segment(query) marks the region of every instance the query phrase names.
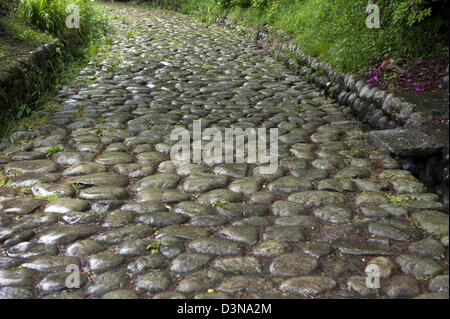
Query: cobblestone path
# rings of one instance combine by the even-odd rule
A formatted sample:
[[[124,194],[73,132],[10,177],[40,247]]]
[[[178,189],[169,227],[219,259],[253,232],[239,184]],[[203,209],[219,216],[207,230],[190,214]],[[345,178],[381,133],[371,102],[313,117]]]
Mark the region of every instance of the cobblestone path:
[[[251,42],[232,31],[198,22],[191,18],[164,11],[114,5],[112,15],[123,17],[114,21],[117,33],[106,58],[89,63],[72,85],[63,89],[53,103],[62,105],[37,113],[49,119],[33,130],[21,129],[12,134],[9,142],[0,144],[0,298],[401,298],[405,297],[448,298],[448,209],[407,171],[399,169],[397,162],[368,141],[364,132],[341,114],[335,104]],[[195,119],[202,119],[203,127],[234,128],[262,127],[279,129],[279,168],[273,175],[264,175],[257,164],[196,164],[170,161],[170,132],[176,127],[191,128]],[[379,269],[381,289],[367,288],[365,269]],[[80,271],[80,288],[73,287],[77,267]]]

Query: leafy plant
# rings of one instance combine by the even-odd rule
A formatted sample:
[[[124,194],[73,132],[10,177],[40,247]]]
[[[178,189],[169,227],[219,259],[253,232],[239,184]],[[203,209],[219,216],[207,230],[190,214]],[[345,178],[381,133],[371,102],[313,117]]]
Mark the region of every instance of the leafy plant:
[[[288,131],[288,133],[294,130],[294,126],[292,125],[288,125],[290,126],[287,126],[284,128],[287,133]]]
[[[147,244],[146,250],[150,250],[150,253],[153,255],[159,253],[160,243],[157,241],[155,241],[153,242],[148,245]]]
[[[106,11],[92,1],[88,0],[22,0],[16,10],[16,14],[40,29],[51,33],[58,37],[64,44],[74,46],[89,42],[103,34],[107,24]],[[79,9],[80,19],[79,28],[68,28],[66,22],[69,18],[70,10],[66,9],[72,5],[76,5]]]
[[[28,193],[30,191],[31,187],[24,187],[20,189],[20,193],[23,194]]]
[[[76,190],[83,189],[85,185],[81,184],[74,183],[72,184],[71,185],[74,190]]]
[[[420,0],[416,1],[406,0],[381,0],[373,1],[380,9],[380,29],[368,29],[365,22],[368,16],[366,9],[369,0],[202,0],[178,0],[176,6],[181,12],[192,14],[205,21],[214,21],[225,14],[236,24],[243,24],[250,28],[265,29],[276,35],[279,30],[292,37],[298,46],[306,53],[328,62],[338,70],[363,75],[371,64],[388,57],[395,59],[403,59],[405,52],[411,61],[423,55],[442,54],[448,55],[448,20],[447,0]],[[165,0],[165,7],[170,8],[170,1]]]
[[[62,151],[63,149],[59,146],[55,146],[57,147],[51,147],[47,150],[46,155],[47,153],[47,157],[50,157],[57,153]]]
[[[218,201],[213,201],[211,204],[212,207],[223,205],[228,203],[228,201],[220,200]]]
[[[406,200],[394,194],[385,193],[386,197],[388,198],[391,203],[400,205],[404,207],[408,207],[409,206]]]
[[[7,180],[6,179],[2,179],[1,181],[0,179],[0,187],[3,187],[7,185]]]

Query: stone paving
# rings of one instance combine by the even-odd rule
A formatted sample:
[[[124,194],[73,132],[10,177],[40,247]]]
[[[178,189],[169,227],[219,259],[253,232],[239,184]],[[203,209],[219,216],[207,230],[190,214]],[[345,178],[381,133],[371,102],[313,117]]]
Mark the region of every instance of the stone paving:
[[[93,60],[70,86],[63,89],[55,100],[61,107],[39,113],[49,115],[49,121],[34,130],[20,129],[0,146],[0,298],[422,298],[448,298],[448,208],[407,171],[399,169],[398,162],[369,142],[364,131],[342,115],[335,104],[247,39],[230,30],[197,22],[191,18],[163,11],[112,4],[112,15],[128,18],[113,20],[117,31],[107,57],[99,62]],[[203,127],[230,128],[262,127],[279,129],[279,168],[273,175],[262,174],[257,164],[197,164],[170,160],[170,132],[177,127],[192,129],[192,122],[201,118]],[[380,271],[381,288],[367,288],[365,270],[368,265],[376,265]],[[67,266],[80,268],[80,288],[67,288]]]

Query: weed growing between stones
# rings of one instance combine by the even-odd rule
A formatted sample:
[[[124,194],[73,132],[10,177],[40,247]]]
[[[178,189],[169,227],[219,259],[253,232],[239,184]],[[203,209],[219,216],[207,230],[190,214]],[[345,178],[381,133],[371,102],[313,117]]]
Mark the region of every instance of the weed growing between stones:
[[[49,157],[50,157],[59,152],[63,151],[63,150],[60,146],[56,146],[56,147],[53,146],[49,148],[46,153],[48,158]]]
[[[159,250],[160,246],[160,242],[156,241],[153,242],[146,246],[146,250],[149,250],[152,255],[158,254],[160,252]]]
[[[57,195],[42,196],[36,195],[35,194],[34,198],[44,201],[48,201],[49,202],[56,199],[61,198],[61,196]]]

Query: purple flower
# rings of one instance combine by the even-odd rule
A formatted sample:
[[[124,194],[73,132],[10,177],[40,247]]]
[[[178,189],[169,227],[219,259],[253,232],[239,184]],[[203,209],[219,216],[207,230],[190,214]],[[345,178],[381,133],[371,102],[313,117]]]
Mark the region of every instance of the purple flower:
[[[415,5],[415,1],[412,1],[411,3],[411,7]]]
[[[423,89],[421,88],[416,88],[415,91],[418,92],[423,91]]]
[[[370,79],[366,81],[368,82],[366,83],[373,82],[374,82],[378,80],[378,76],[375,76]]]
[[[385,66],[386,62],[386,60],[383,60],[382,65],[381,63],[380,68],[383,68]]]
[[[442,84],[439,84],[438,86],[441,90],[443,86],[442,85]]]
[[[415,62],[416,65],[420,65],[422,63],[420,60],[418,61]]]

